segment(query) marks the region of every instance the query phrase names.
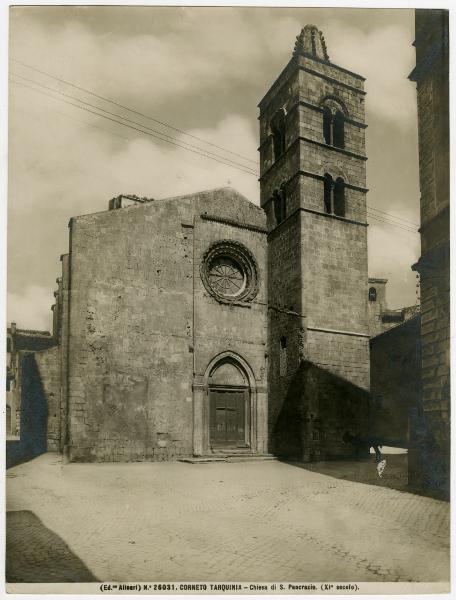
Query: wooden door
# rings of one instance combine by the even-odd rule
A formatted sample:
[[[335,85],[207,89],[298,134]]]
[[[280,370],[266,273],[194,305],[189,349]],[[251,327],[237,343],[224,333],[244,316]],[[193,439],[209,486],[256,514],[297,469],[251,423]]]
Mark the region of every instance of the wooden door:
[[[221,447],[235,447],[246,446],[246,406],[247,392],[244,390],[218,390],[212,389],[210,392],[210,429],[211,445]]]

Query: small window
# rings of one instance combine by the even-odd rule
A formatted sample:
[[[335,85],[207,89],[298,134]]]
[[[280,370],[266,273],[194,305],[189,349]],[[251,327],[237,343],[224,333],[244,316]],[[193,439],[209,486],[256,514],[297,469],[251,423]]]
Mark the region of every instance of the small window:
[[[326,173],[324,177],[324,209],[327,214],[332,214],[332,202],[333,184],[333,180],[330,174]]]
[[[284,109],[281,109],[276,112],[271,121],[270,125],[272,136],[273,143],[274,159],[276,160],[285,152],[286,146],[286,132],[285,113]]]
[[[340,111],[336,111],[333,122],[333,146],[340,148],[344,148],[345,145],[344,140],[344,114]]]
[[[375,287],[370,287],[368,293],[369,301],[374,302],[377,300],[377,291]]]
[[[274,190],[273,194],[274,214],[277,225],[286,219],[287,212],[286,201],[286,190],[285,185],[282,185],[280,190]]]
[[[345,217],[345,184],[343,179],[340,177],[336,179],[334,190],[334,215]]]
[[[332,141],[332,115],[331,111],[329,107],[325,107],[323,111],[323,133],[324,139],[326,144],[331,145]]]

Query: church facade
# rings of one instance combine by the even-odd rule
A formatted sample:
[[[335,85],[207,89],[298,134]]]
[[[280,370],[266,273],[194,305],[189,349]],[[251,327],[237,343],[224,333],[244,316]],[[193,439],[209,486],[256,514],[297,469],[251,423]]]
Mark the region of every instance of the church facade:
[[[206,455],[212,450],[232,448],[263,454],[267,446],[266,317],[267,290],[265,217],[262,210],[231,189],[219,189],[189,196],[151,201],[120,197],[111,202],[112,210],[72,219],[70,226],[70,254],[63,259],[68,266],[62,280],[62,289],[68,289],[68,301],[61,308],[62,338],[68,340],[62,376],[67,388],[64,421],[67,428],[62,441],[70,460],[160,460],[192,455]]]
[[[61,257],[62,267],[54,308],[54,334],[58,342],[58,360],[53,364],[61,382],[51,393],[59,398],[60,449],[72,461],[116,461],[159,460],[236,453],[255,455],[273,454],[311,460],[351,456],[354,449],[343,440],[347,433],[358,439],[368,434],[369,359],[365,131],[363,78],[330,62],[322,33],[314,26],[306,26],[298,37],[292,58],[260,103],[260,161],[261,207],[229,188],[158,200],[122,195],[110,201],[108,211],[71,218],[69,252]]]

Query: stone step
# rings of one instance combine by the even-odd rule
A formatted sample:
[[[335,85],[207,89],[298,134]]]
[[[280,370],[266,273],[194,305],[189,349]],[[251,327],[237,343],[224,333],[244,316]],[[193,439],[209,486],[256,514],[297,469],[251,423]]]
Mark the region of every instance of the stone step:
[[[203,456],[187,457],[179,459],[179,462],[184,462],[193,464],[225,462],[244,462],[267,461],[278,460],[273,454],[261,454],[231,453],[223,454],[219,453]]]

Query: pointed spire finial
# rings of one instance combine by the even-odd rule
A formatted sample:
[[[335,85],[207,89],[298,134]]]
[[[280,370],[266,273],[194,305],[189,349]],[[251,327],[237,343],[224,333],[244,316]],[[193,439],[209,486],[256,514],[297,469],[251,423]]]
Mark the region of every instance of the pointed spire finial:
[[[294,49],[294,56],[301,54],[305,54],[317,59],[329,62],[329,58],[323,33],[314,25],[306,25],[297,37]]]

